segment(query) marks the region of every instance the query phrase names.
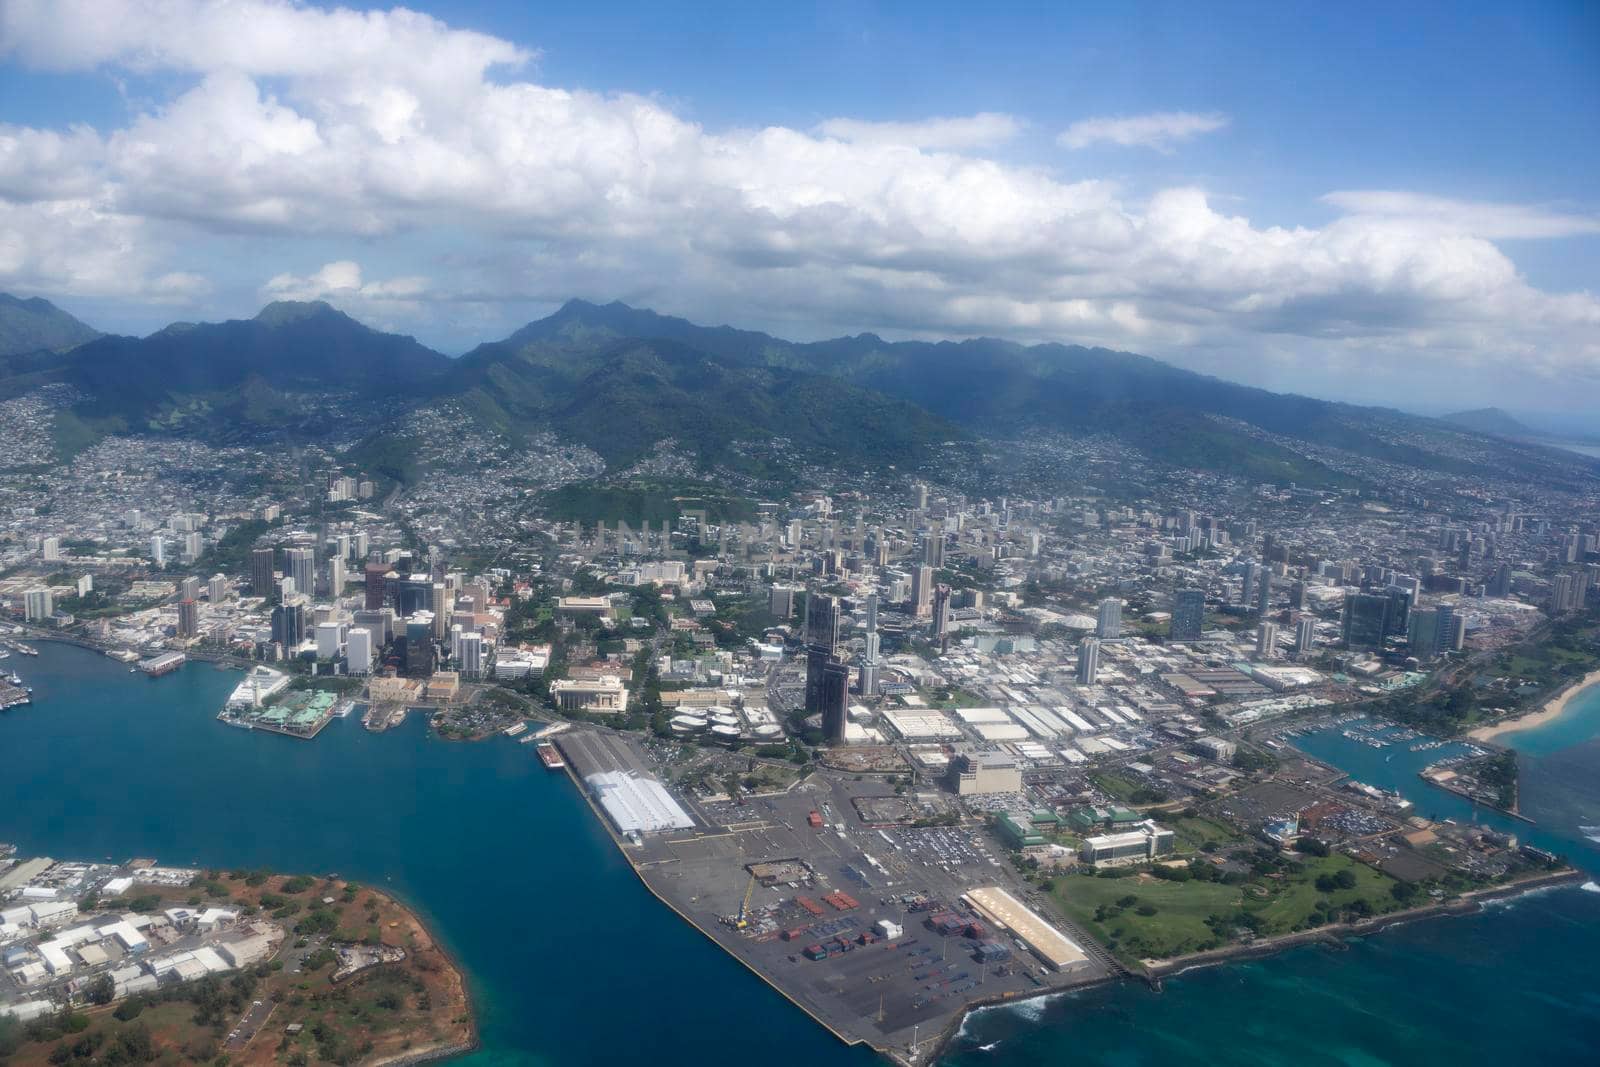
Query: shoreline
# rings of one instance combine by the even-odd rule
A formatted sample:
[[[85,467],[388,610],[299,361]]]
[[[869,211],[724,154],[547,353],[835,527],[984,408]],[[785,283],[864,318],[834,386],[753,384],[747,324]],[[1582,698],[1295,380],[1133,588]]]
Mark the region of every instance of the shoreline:
[[[1527,730],[1553,722],[1565,714],[1571,701],[1580,694],[1600,683],[1600,670],[1594,670],[1568,686],[1538,709],[1519,716],[1476,728],[1467,733],[1466,738],[1479,741],[1494,741],[1502,735]]]

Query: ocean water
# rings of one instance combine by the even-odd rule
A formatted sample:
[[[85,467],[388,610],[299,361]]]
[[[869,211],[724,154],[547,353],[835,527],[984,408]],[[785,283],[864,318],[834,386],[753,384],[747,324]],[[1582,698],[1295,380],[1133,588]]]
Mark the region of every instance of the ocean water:
[[[418,717],[386,735],[369,735],[354,718],[334,723],[313,743],[225,728],[212,715],[239,675],[195,663],[154,681],[84,650],[44,644],[41,657],[8,659],[36,689],[36,705],[0,714],[0,836],[33,854],[92,859],[150,855],[169,863],[338,873],[392,889],[419,911],[466,970],[480,1015],[484,1048],[461,1062],[473,1064],[858,1064],[877,1062],[868,1052],[847,1049],[656,902],[640,885],[565,776],[546,773],[529,747],[502,739],[470,746],[437,741]],[[1337,949],[1307,948],[1264,960],[1195,971],[1168,982],[1163,994],[1125,985],[977,1013],[945,1057],[950,1064],[1569,1064],[1600,1062],[1600,892],[1565,889],[1525,896],[1476,916],[1414,923]],[[1595,729],[1563,723],[1560,744],[1531,738],[1523,805],[1541,823],[1535,839],[1568,852],[1600,876],[1600,852],[1575,829],[1600,809],[1600,695],[1576,713]],[[1422,785],[1402,748],[1372,750],[1332,735],[1310,741],[1326,759],[1377,760],[1351,769],[1366,781],[1439,797],[1439,815],[1454,797]]]
[[[212,717],[241,675],[196,662],[160,679],[149,679],[94,653],[41,641],[41,656],[6,659],[35,689],[35,705],[0,713],[0,837],[30,853],[85,860],[151,856],[173,865],[264,866],[286,872],[335,873],[390,889],[416,908],[466,971],[480,1016],[483,1049],[460,1062],[477,1067],[550,1064],[874,1063],[872,1054],[845,1048],[646,893],[565,775],[545,771],[531,746],[501,738],[473,745],[437,741],[419,715],[388,734],[369,734],[355,717],[336,721],[310,742],[223,726]]]
[[[1480,914],[1419,921],[1344,942],[1341,948],[1307,947],[1260,960],[1195,970],[1166,982],[1162,994],[1127,984],[974,1014],[946,1059],[950,1064],[1010,1066],[1073,1062],[1129,1067],[1186,1063],[1276,1065],[1600,1065],[1600,893],[1566,886],[1491,904]],[[1576,696],[1568,715],[1551,724],[1501,738],[1519,749],[1522,811],[1537,821],[1532,827],[1422,782],[1416,775],[1427,764],[1460,750],[1453,747],[1412,754],[1403,743],[1377,750],[1327,730],[1297,740],[1301,748],[1370,784],[1400,791],[1423,816],[1485,822],[1567,856],[1600,880],[1600,847],[1580,827],[1600,827],[1600,686]]]

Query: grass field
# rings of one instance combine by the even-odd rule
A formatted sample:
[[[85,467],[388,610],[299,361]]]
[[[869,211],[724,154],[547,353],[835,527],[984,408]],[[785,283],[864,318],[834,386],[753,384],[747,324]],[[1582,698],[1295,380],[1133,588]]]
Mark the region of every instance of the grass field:
[[[1218,929],[1253,924],[1257,936],[1276,936],[1317,925],[1353,906],[1378,915],[1404,906],[1391,893],[1393,879],[1348,857],[1337,855],[1305,858],[1271,874],[1253,875],[1234,885],[1199,880],[1165,881],[1144,873],[1118,878],[1068,876],[1057,879],[1052,893],[1068,915],[1094,932],[1105,945],[1126,961],[1168,958],[1223,945]],[[1334,877],[1347,870],[1355,880],[1351,888],[1318,889],[1318,877]],[[1183,820],[1190,835],[1200,836],[1208,819]]]
[[[1160,824],[1174,830],[1178,852],[1196,851],[1210,841],[1222,845],[1235,843],[1243,839],[1238,832],[1217,821],[1201,816],[1191,817],[1162,817]]]
[[[1094,931],[1102,941],[1126,958],[1161,958],[1199,950],[1214,942],[1214,935],[1205,920],[1214,914],[1227,914],[1237,909],[1241,901],[1241,887],[1205,882],[1171,882],[1135,877],[1112,879],[1079,876],[1057,879],[1054,896],[1072,918]],[[1137,897],[1138,904],[1118,910],[1116,902],[1129,896]],[[1156,906],[1156,915],[1138,915],[1136,907],[1145,904]]]

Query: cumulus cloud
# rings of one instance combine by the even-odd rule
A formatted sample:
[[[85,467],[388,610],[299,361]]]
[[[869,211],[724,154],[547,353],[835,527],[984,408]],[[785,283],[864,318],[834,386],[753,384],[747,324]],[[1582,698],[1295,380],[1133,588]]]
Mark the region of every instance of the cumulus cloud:
[[[1238,368],[1243,353],[1291,348],[1309,363],[1357,352],[1372,360],[1509,361],[1538,372],[1590,371],[1599,359],[1600,304],[1591,293],[1548,294],[1528,284],[1494,240],[1593,232],[1586,216],[1511,205],[1474,205],[1398,193],[1330,193],[1340,217],[1323,227],[1263,226],[1215,207],[1224,200],[1198,188],[1171,188],[1134,200],[1115,183],[986,159],[981,149],[1018,135],[1020,120],[990,113],[901,123],[832,119],[815,128],[706,129],[655,98],[563,89],[529,80],[530,50],[408,11],[325,10],[274,0],[100,0],[75,13],[60,3],[15,2],[0,8],[0,47],[17,61],[53,69],[159,71],[174,88],[115,129],[0,127],[0,283],[39,291],[157,293],[185,288],[170,259],[174,235],[272,241],[278,256],[299,237],[378,249],[406,234],[448,235],[453,249],[442,285],[414,276],[371,282],[352,259],[267,279],[262,297],[322,298],[398,316],[495,301],[518,306],[579,295],[657,304],[680,313],[741,322],[942,334],[986,333],[1142,348],[1155,353],[1226,352]],[[1223,125],[1222,116],[1175,114],[1078,122],[1061,142],[1165,146]]]
[[[1088,118],[1075,122],[1058,136],[1058,144],[1071,149],[1081,149],[1104,143],[1125,147],[1144,147],[1170,153],[1176,144],[1227,126],[1228,117],[1215,113],[1162,112],[1130,116]]]
[[[428,279],[416,276],[400,277],[384,281],[364,282],[361,266],[353,260],[329,262],[310,275],[300,276],[283,272],[267,280],[260,294],[267,300],[307,301],[332,298],[343,301],[352,299],[375,302],[412,302],[427,293]]]
[[[820,123],[815,130],[821,135],[849,142],[900,145],[917,148],[958,150],[992,147],[1011,141],[1021,132],[1024,124],[1014,116],[1000,113],[985,112],[970,116],[933,118],[912,122],[869,121],[847,118],[833,118]]]

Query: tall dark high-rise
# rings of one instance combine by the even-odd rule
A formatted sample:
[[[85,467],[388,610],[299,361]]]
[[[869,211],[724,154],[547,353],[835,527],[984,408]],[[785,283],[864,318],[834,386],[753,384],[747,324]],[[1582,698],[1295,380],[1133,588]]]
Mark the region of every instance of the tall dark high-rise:
[[[1200,640],[1203,632],[1204,621],[1205,595],[1203,591],[1198,589],[1183,589],[1176,592],[1169,630],[1169,641],[1189,643]]]
[[[819,699],[823,735],[828,743],[836,745],[845,743],[848,708],[849,668],[847,663],[838,659],[829,659],[822,666]]]
[[[270,598],[274,592],[274,549],[270,547],[252,549],[250,560],[250,582],[252,594],[259,597]]]
[[[1344,611],[1342,636],[1347,647],[1353,650],[1382,651],[1384,639],[1391,629],[1390,617],[1394,602],[1388,595],[1354,594],[1346,599]]]
[[[304,607],[297,596],[294,601],[274,608],[271,617],[272,639],[288,649],[295,647],[304,642],[306,634],[306,619]]]
[[[364,589],[365,593],[364,608],[369,611],[376,611],[385,607],[386,577],[389,571],[388,564],[376,561],[370,561],[365,564],[364,575]]]

